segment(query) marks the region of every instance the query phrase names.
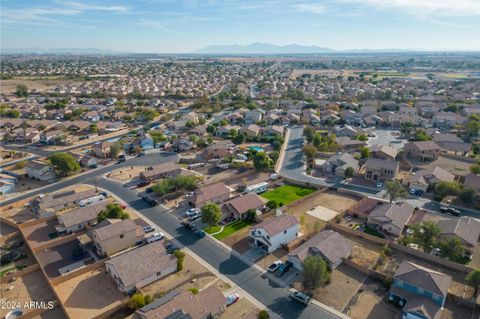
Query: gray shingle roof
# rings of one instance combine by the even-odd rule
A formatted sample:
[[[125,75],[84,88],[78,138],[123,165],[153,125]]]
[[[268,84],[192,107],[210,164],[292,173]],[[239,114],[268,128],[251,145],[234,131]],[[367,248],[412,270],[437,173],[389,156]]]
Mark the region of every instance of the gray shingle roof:
[[[460,218],[451,218],[444,220],[439,221],[438,224],[440,226],[442,235],[455,235],[466,242],[473,246],[477,245],[480,234],[480,221],[476,219],[469,217],[462,217]]]
[[[398,279],[429,291],[442,296],[446,296],[451,282],[451,276],[435,271],[408,261],[402,261],[394,275],[394,279]]]

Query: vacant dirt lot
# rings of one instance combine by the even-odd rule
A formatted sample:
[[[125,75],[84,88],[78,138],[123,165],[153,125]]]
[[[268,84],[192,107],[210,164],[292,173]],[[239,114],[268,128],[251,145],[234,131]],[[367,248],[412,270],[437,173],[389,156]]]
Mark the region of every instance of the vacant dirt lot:
[[[36,301],[40,302],[41,301],[47,302],[56,300],[55,296],[48,286],[40,270],[37,270],[18,278],[14,282],[2,284],[1,294],[0,295],[1,299],[5,301],[18,302],[23,305],[25,302]],[[4,317],[11,309],[4,309],[5,307],[0,308],[0,317]]]
[[[355,204],[359,199],[349,195],[332,192],[328,191],[323,193],[318,192],[307,199],[303,199],[299,201],[288,206],[289,209],[294,211],[303,213],[314,208],[318,206],[322,206],[335,211],[341,213]]]
[[[136,178],[138,178],[140,173],[146,170],[147,166],[132,166],[130,167],[126,167],[119,169],[114,170],[110,173],[108,174],[108,178],[124,182]]]
[[[343,265],[341,265],[331,273],[331,279],[329,284],[316,290],[314,294],[315,299],[339,311],[342,311],[361,286],[364,281],[367,277],[365,274],[361,273],[350,267]],[[295,282],[294,287],[300,290],[302,289],[301,282]]]
[[[59,284],[55,287],[56,291],[65,307],[70,318],[74,319],[93,318],[121,304],[127,298],[117,288],[113,280],[106,272],[104,268],[100,268],[99,270],[91,271]]]
[[[383,303],[381,299],[375,294],[367,291],[361,294],[358,301],[350,310],[347,315],[354,319],[381,318],[386,318],[397,319],[401,318],[401,312],[397,309],[392,306]]]
[[[411,162],[422,169],[436,168],[437,166],[449,171],[453,174],[460,175],[466,175],[470,173],[469,169],[472,164],[471,162],[458,159],[454,159],[440,156],[438,159],[430,163],[421,163],[414,161]]]
[[[186,254],[184,262],[184,268],[180,271],[142,288],[141,291],[152,296],[158,296],[164,293],[166,293],[174,289],[179,288],[187,290],[187,289],[196,288],[201,290],[215,284],[219,289],[223,290],[227,288],[227,285],[204,267],[192,257]]]
[[[70,80],[68,81],[61,79],[37,79],[28,78],[24,79],[0,80],[0,89],[1,87],[0,93],[4,94],[5,93],[11,93],[15,92],[17,85],[21,84],[25,84],[30,91],[34,89],[40,91],[45,91],[53,88],[59,85],[64,85],[67,83],[75,82]]]

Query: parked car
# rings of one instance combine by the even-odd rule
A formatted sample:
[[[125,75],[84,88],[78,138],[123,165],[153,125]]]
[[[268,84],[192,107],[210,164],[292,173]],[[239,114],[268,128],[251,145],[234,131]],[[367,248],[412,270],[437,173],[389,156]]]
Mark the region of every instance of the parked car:
[[[138,153],[136,157],[140,157],[145,155],[145,152],[142,152]]]
[[[125,155],[120,155],[118,158],[118,162],[124,162],[126,160]]]
[[[119,204],[120,208],[125,209],[128,207],[124,204],[122,203]]]
[[[279,266],[277,270],[275,271],[275,275],[279,277],[281,277],[290,269],[291,265],[291,263],[287,261]]]
[[[147,186],[151,183],[148,181],[143,181],[139,183],[138,182],[137,187],[142,187]]]
[[[142,196],[141,198],[145,201],[152,205],[153,206],[159,205],[158,204],[158,202],[154,199],[148,196]]]
[[[376,185],[377,188],[382,188],[383,187],[383,183],[382,182],[378,182]]]
[[[106,199],[108,197],[108,193],[104,191],[105,192],[100,192],[99,194],[104,196]]]
[[[445,206],[441,206],[440,208],[440,212],[447,214],[449,214],[454,216],[458,216],[462,213],[459,210],[452,207]]]
[[[199,212],[196,208],[192,208],[186,212],[185,215],[186,217],[190,217],[195,215],[200,213]]]
[[[148,243],[152,243],[153,242],[158,241],[164,238],[164,234],[162,233],[155,233],[150,236],[146,238],[146,242]]]
[[[191,221],[192,222],[197,220],[201,218],[201,214],[198,212],[194,214],[189,217],[188,216],[189,221]]]
[[[153,188],[151,187],[147,187],[145,190],[146,193],[152,193],[153,192]]]
[[[274,273],[282,264],[283,262],[281,260],[277,260],[275,261],[268,267],[267,271],[270,272]]]
[[[154,231],[155,230],[152,226],[148,225],[146,226],[144,226],[143,229],[145,233],[149,233]]]
[[[205,231],[201,230],[197,230],[199,231],[195,232],[195,235],[200,238],[204,238],[206,235]]]
[[[293,292],[289,295],[291,299],[292,299],[298,302],[302,303],[306,305],[310,302],[311,297],[301,292],[297,291]]]
[[[229,295],[226,297],[227,303],[226,302],[227,307],[233,304],[239,300],[240,298],[239,294],[235,293],[230,295]]]
[[[174,251],[180,249],[172,242],[168,242],[165,246],[167,253],[172,254]]]
[[[198,229],[197,228],[194,224],[190,223],[187,219],[186,221],[182,221],[181,223],[186,229],[191,231],[194,232]]]

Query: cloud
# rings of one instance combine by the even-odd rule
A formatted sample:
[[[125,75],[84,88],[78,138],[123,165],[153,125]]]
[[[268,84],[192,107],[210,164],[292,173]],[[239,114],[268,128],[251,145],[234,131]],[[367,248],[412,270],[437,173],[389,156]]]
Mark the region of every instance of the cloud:
[[[341,2],[351,4],[365,5],[382,9],[396,9],[403,10],[410,14],[420,17],[435,16],[476,16],[480,15],[480,1],[476,0],[338,0]]]
[[[298,12],[302,12],[318,14],[322,14],[326,12],[328,8],[325,4],[321,3],[298,3],[300,4],[295,4],[294,7]]]
[[[120,13],[124,13],[129,11],[127,7],[123,6],[112,6],[94,5],[76,2],[62,2],[67,6],[69,6],[77,9],[83,11],[104,11]]]
[[[157,20],[145,19],[140,19],[139,21],[135,22],[136,25],[143,26],[143,27],[159,29],[166,32],[174,32],[174,31],[163,23]]]

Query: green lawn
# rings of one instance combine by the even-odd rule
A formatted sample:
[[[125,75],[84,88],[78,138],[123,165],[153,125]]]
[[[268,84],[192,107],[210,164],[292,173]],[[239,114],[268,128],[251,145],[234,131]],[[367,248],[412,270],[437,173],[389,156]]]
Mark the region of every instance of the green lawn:
[[[364,232],[370,235],[378,237],[383,239],[386,237],[383,234],[376,230],[369,227],[365,227]],[[360,224],[355,224],[353,227],[354,230],[356,230],[362,225]]]
[[[279,206],[287,205],[295,201],[316,191],[316,190],[299,186],[293,185],[284,185],[280,187],[260,195],[269,200],[275,201]]]
[[[217,239],[220,240],[224,238],[229,236],[239,230],[248,226],[252,224],[250,221],[244,220],[238,220],[234,222],[224,226],[224,228],[222,232],[213,236]],[[204,227],[204,231],[210,234],[214,233],[220,230],[221,226],[209,226],[205,228]]]

